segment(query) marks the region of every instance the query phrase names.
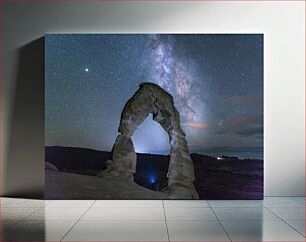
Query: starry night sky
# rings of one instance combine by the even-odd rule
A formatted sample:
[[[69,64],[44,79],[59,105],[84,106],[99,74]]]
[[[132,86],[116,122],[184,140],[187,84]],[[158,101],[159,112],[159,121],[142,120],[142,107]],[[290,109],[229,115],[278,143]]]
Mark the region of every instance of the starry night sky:
[[[228,153],[251,158],[262,158],[263,136],[263,35],[257,34],[186,34],[171,35],[145,34],[47,34],[45,38],[46,76],[45,83],[45,140],[47,146],[52,145],[79,147],[110,151],[117,135],[121,112],[127,100],[135,93],[140,83],[149,81],[158,84],[173,95],[175,105],[181,114],[181,122],[191,152],[205,153],[219,155]],[[168,154],[170,148],[166,132],[149,116],[136,131],[132,138],[137,152]]]

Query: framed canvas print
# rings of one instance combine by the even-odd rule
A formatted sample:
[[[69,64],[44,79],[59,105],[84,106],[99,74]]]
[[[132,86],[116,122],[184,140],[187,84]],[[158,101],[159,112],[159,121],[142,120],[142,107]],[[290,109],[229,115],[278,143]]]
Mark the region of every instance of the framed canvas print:
[[[45,199],[263,199],[263,34],[46,34],[45,39]]]

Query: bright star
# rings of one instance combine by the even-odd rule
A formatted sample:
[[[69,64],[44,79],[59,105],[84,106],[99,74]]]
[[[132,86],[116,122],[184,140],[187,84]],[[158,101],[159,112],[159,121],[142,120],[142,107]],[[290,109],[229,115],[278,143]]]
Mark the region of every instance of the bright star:
[[[86,70],[84,71],[89,72],[89,69],[87,68],[84,69]]]

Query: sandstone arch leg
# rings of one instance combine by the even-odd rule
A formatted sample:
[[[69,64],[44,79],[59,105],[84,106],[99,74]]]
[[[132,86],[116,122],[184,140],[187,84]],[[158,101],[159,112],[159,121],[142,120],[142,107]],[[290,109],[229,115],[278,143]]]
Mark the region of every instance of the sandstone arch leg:
[[[197,199],[199,198],[193,183],[195,179],[194,169],[193,162],[190,156],[188,147],[184,132],[180,129],[178,130],[171,130],[170,135],[170,142],[171,148],[170,155],[170,159],[167,177],[169,178],[168,182],[170,193],[170,197],[175,199],[179,198],[190,199],[190,198]]]
[[[168,177],[169,195],[170,198],[181,199],[199,198],[193,183],[195,179],[193,163],[189,153],[187,142],[185,138],[185,134],[180,126],[180,116],[174,105],[172,96],[158,85],[151,83],[143,83],[131,99],[129,99],[124,108],[121,115],[120,125],[118,130],[120,134],[117,137],[113,149],[113,160],[111,165],[104,173],[131,179],[133,179],[133,175],[136,171],[136,165],[137,159],[133,143],[131,137],[139,125],[145,120],[149,113],[153,113],[153,119],[161,125],[169,135],[169,141],[171,146],[169,167],[167,177]]]
[[[137,159],[136,154],[133,143],[130,136],[125,135],[120,133],[117,137],[113,146],[113,153],[112,160],[108,165],[106,170],[102,172],[102,176],[116,176],[128,179],[133,180],[133,175],[136,171],[136,165]]]
[[[136,165],[137,159],[136,154],[133,143],[130,137],[123,134],[117,136],[113,149],[113,161],[115,161],[113,164],[113,168],[118,171],[120,176],[125,177],[131,179],[133,179],[133,175],[136,171]]]

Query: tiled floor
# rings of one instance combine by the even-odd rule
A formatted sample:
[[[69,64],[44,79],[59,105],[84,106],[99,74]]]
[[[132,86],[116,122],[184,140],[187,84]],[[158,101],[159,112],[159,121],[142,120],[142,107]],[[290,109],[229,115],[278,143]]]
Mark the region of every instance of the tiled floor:
[[[264,201],[160,201],[156,200],[138,201],[65,200],[48,201],[6,198],[1,198],[0,223],[1,241],[17,240],[46,241],[254,241],[305,241],[305,197],[266,197]]]

